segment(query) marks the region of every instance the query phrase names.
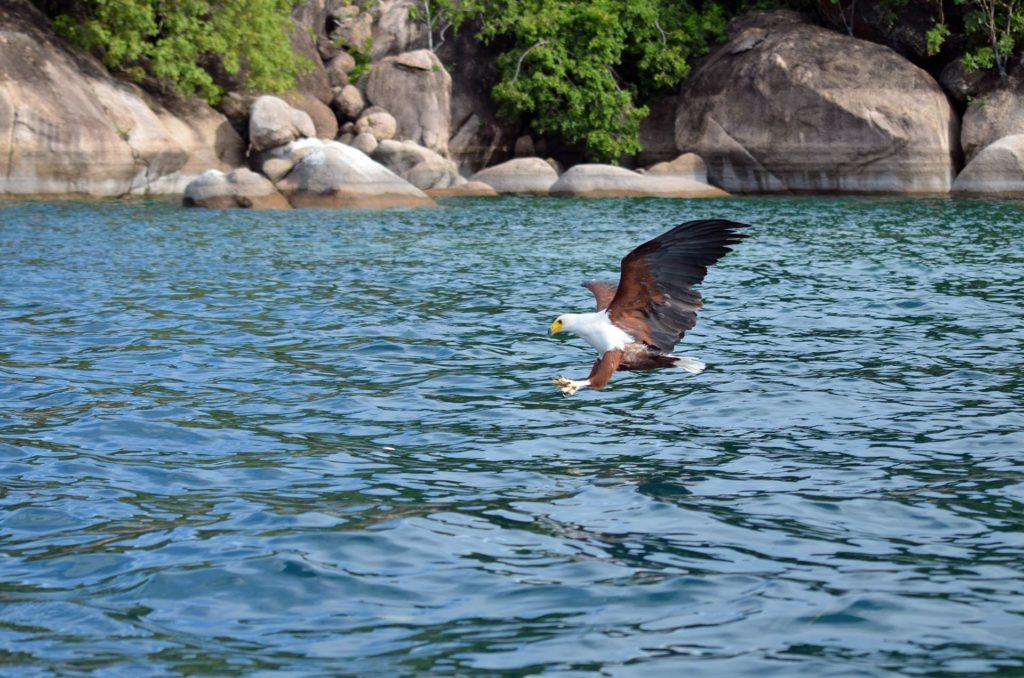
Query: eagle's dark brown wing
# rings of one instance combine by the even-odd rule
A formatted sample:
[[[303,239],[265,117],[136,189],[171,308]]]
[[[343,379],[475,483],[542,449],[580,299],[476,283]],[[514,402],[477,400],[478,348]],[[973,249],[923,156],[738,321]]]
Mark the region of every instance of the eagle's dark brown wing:
[[[735,222],[715,219],[686,222],[639,246],[622,259],[619,286],[607,309],[611,321],[645,343],[666,353],[670,352],[686,331],[695,326],[697,310],[702,306],[701,295],[692,287],[703,281],[709,267],[730,251],[730,246],[737,243],[746,235],[737,231],[748,225]]]
[[[583,286],[589,289],[595,297],[596,301],[596,311],[607,309],[615,295],[617,288],[617,284],[609,281],[592,280],[585,282]]]

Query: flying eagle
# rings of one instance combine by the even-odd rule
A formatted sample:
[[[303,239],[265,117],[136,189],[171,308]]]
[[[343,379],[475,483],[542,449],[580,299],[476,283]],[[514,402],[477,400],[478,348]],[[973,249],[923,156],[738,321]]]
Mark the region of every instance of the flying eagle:
[[[749,225],[723,220],[713,219],[686,222],[639,246],[622,259],[619,283],[593,280],[584,284],[596,297],[597,311],[590,313],[569,313],[559,316],[550,326],[549,335],[570,330],[584,339],[600,353],[587,379],[573,381],[562,376],[553,381],[565,395],[573,395],[583,387],[604,388],[617,370],[648,370],[677,367],[694,374],[702,372],[706,365],[697,359],[673,355],[672,350],[686,332],[696,325],[696,313],[703,305],[701,295],[692,287],[702,282],[709,267],[730,251],[746,234],[737,231]]]

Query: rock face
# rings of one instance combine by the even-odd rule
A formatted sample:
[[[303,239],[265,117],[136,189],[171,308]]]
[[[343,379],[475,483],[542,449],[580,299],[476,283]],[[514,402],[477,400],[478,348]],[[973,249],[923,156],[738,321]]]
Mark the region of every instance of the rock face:
[[[1024,134],[1014,134],[1000,139],[982,149],[957,177],[953,185],[953,193],[961,195],[1015,197],[1024,196]]]
[[[397,134],[399,139],[413,141],[443,155],[447,154],[451,123],[450,116],[451,78],[436,55],[428,50],[419,50],[385,58],[374,65],[366,84],[366,97],[371,104],[382,107],[395,117],[398,127]]]
[[[198,101],[176,113],[165,108],[136,87],[113,80],[97,61],[72,49],[45,27],[49,23],[28,0],[0,0],[0,159],[0,194],[71,194],[101,196],[181,192],[190,179],[211,167],[229,170],[244,160],[244,146],[239,136],[224,117]]]
[[[696,153],[706,160],[710,182],[736,192],[794,191],[913,192],[945,192],[950,189],[958,143],[958,121],[945,95],[930,76],[886,47],[852,38],[804,23],[791,12],[757,12],[732,21],[728,43],[712,52],[695,70],[681,91],[675,129],[677,149]]]
[[[547,195],[551,187],[558,178],[558,174],[545,160],[538,158],[516,158],[495,166],[484,169],[470,177],[470,181],[478,181],[489,185],[500,194],[539,195]]]
[[[182,203],[187,207],[232,208],[237,207],[257,209],[287,209],[291,206],[269,179],[246,168],[240,168],[227,174],[214,169],[209,170],[187,185]]]
[[[421,190],[434,189],[445,189],[466,183],[465,179],[459,175],[457,168],[453,162],[428,149],[409,141],[401,142],[393,140],[383,140],[370,154],[372,158]]]
[[[725,191],[689,178],[670,174],[642,174],[623,168],[609,165],[593,164],[583,164],[572,167],[559,177],[549,190],[550,195],[573,197],[649,197],[682,198],[723,197],[729,195]]]
[[[282,155],[287,155],[290,150],[298,151],[299,157],[292,170],[277,183],[277,187],[294,207],[365,208],[431,206],[435,204],[427,195],[356,149],[337,142],[323,142],[313,139],[306,139],[289,145],[280,150]]]

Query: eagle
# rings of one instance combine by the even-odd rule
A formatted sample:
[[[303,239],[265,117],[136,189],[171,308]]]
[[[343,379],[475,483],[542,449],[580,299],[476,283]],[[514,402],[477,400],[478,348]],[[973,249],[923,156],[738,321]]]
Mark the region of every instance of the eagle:
[[[568,397],[585,387],[600,389],[606,386],[617,370],[650,370],[675,367],[696,375],[704,370],[705,364],[697,359],[673,355],[672,350],[686,332],[696,325],[696,313],[703,305],[702,296],[692,287],[703,282],[708,268],[729,252],[746,234],[740,231],[750,225],[719,219],[705,219],[685,222],[638,246],[622,259],[619,283],[595,280],[584,283],[596,299],[597,311],[589,313],[567,313],[559,316],[550,324],[549,336],[565,331],[579,335],[598,351],[599,356],[587,378],[575,381],[561,376],[552,382]]]

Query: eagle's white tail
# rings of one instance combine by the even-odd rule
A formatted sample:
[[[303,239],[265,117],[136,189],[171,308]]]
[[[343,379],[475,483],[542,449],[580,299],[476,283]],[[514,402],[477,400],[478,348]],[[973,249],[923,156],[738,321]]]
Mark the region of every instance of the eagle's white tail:
[[[682,369],[692,374],[700,374],[706,367],[705,363],[695,358],[678,356],[670,356],[674,359],[675,367]]]

